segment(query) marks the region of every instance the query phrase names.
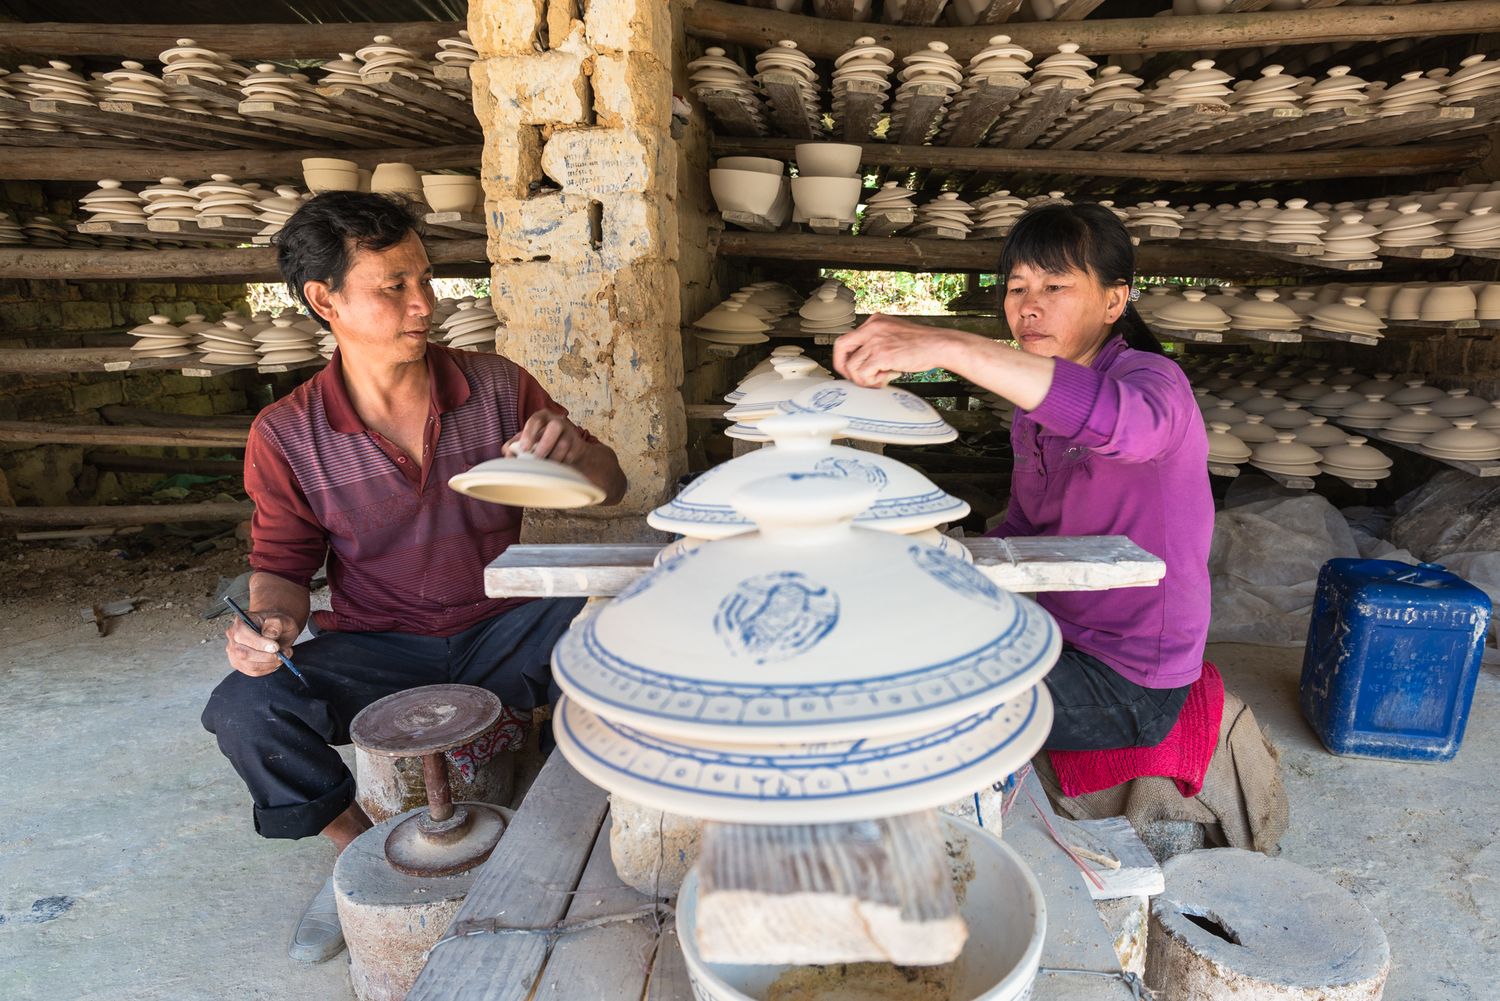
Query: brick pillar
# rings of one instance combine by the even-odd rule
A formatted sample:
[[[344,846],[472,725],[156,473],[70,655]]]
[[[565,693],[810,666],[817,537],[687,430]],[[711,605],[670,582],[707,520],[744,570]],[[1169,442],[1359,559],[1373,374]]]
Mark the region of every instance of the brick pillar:
[[[470,34],[482,57],[473,70],[475,106],[486,135],[483,166],[494,306],[504,325],[498,336],[497,349],[530,370],[574,418],[616,449],[631,486],[620,507],[527,515],[528,541],[620,541],[660,537],[646,528],[642,516],[661,501],[686,467],[679,298],[676,151],[671,138],[671,14],[664,0],[593,0],[581,18],[572,0],[473,0],[469,14]]]

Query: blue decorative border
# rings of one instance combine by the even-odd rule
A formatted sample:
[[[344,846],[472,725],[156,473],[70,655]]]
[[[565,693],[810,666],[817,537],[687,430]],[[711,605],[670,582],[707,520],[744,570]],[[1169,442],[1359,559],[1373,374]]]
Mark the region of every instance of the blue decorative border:
[[[863,776],[888,761],[896,771],[902,768],[892,760],[953,742],[984,725],[1011,705],[1009,701],[936,731],[896,744],[884,745],[864,753],[860,748],[864,741],[853,742],[854,754],[768,755],[717,750],[681,744],[622,725],[593,713],[599,726],[642,753],[658,754],[671,760],[661,776],[655,778],[627,769],[596,752],[574,726],[574,714],[565,710],[559,714],[559,723],[573,745],[604,769],[635,781],[692,795],[733,800],[825,800],[873,796],[929,783],[976,767],[1007,750],[1026,733],[1042,702],[1037,686],[1025,693],[1031,698],[1024,717],[1005,740],[990,747],[984,754],[959,760],[952,767],[939,771],[931,771],[899,781],[889,781],[855,789],[846,783],[830,792],[809,789],[809,773],[844,767],[858,768]],[[779,775],[783,780],[775,789],[759,782],[753,792],[679,781],[715,768],[760,768]],[[795,794],[786,786],[787,779],[802,788]]]
[[[925,515],[942,515],[962,509],[966,503],[938,488],[924,495],[878,500],[854,519],[855,523],[889,520]],[[696,524],[753,524],[729,504],[706,504],[685,500],[680,496],[653,511],[657,517]]]
[[[1017,599],[1015,619],[1003,633],[979,649],[940,663],[891,674],[834,682],[771,685],[737,682],[707,682],[659,672],[625,660],[604,649],[596,634],[597,616],[569,630],[553,651],[553,670],[561,683],[598,703],[641,715],[684,723],[760,728],[800,727],[821,719],[843,723],[881,720],[918,711],[928,711],[973,699],[976,694],[1006,685],[1036,668],[1057,645],[1057,625],[1050,615],[1027,600]]]

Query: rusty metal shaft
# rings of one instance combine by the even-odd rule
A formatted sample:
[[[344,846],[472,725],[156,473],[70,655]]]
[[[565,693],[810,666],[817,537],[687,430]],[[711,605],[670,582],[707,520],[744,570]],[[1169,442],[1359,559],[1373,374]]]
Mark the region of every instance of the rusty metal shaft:
[[[423,765],[424,779],[428,800],[430,818],[437,822],[446,821],[452,817],[454,810],[451,795],[451,790],[444,752],[436,752],[423,755]]]

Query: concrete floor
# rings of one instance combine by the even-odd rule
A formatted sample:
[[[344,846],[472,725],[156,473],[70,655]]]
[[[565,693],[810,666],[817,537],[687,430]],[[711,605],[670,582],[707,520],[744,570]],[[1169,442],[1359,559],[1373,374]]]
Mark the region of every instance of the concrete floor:
[[[14,605],[0,612],[0,706],[0,918],[0,999],[7,1001],[192,1001],[196,999],[313,998],[337,1001],[352,997],[343,961],[308,967],[287,960],[284,945],[296,913],[329,871],[332,853],[319,841],[269,842],[254,835],[243,788],[197,720],[203,700],[225,670],[220,625],[204,623],[186,609],[146,608],[116,622],[112,636],[102,639],[74,614],[20,614]],[[1232,688],[1246,698],[1283,750],[1293,816],[1284,856],[1331,876],[1369,905],[1390,937],[1396,963],[1386,997],[1460,1000],[1492,997],[1495,971],[1500,969],[1499,784],[1493,777],[1500,754],[1500,679],[1488,672],[1482,677],[1465,746],[1454,763],[1430,766],[1336,758],[1323,751],[1296,711],[1299,651],[1225,646],[1210,651]]]

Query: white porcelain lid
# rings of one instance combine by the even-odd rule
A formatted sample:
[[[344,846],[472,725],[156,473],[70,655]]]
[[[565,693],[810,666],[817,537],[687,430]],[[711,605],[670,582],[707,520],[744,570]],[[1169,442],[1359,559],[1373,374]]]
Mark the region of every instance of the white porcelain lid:
[[[847,436],[854,439],[891,443],[937,444],[954,440],[958,434],[930,405],[916,395],[896,387],[872,388],[861,387],[848,380],[831,380],[801,391],[779,406],[783,413],[827,413],[845,418],[848,422]]]
[[[915,540],[852,526],[851,519],[876,499],[875,488],[832,478],[780,476],[745,485],[733,500],[760,531],[705,544],[652,570],[591,618],[575,623],[553,651],[553,674],[567,695],[616,722],[690,739],[760,744],[867,738],[882,732],[935,729],[991,708],[1037,684],[1055,661],[1062,645],[1055,620],[1036,603],[1001,589],[974,567]]]
[[[590,712],[565,695],[559,702],[554,733],[560,750],[581,775],[612,792],[654,808],[709,820],[746,823],[821,823],[884,816],[938,807],[1007,777],[1038,752],[1051,728],[1054,708],[1045,686],[1038,685],[995,707],[929,732],[892,736],[874,734],[845,741],[763,747],[703,746],[639,730]]]
[[[969,511],[969,505],[939,488],[918,470],[882,455],[831,444],[847,427],[846,419],[824,414],[777,414],[758,423],[776,444],[729,460],[694,479],[675,498],[648,514],[647,521],[653,528],[701,539],[719,539],[754,530],[755,524],[738,511],[730,501],[745,484],[774,475],[820,476],[873,485],[877,492],[873,503],[854,518],[855,525],[896,533],[911,533],[963,518]]]
[[[448,484],[451,489],[479,500],[520,507],[562,509],[594,505],[604,500],[606,493],[575,468],[549,459],[524,454],[488,460],[450,478]]]

